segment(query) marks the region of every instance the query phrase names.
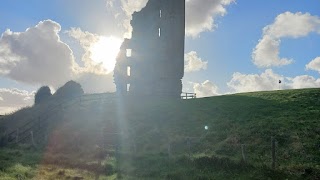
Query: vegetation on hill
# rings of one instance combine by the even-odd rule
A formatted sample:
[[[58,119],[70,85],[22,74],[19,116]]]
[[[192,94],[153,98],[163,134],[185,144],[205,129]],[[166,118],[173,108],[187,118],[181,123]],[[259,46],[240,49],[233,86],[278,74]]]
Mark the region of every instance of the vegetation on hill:
[[[70,98],[80,96],[84,94],[84,92],[80,84],[76,82],[71,80],[72,81],[68,81],[65,85],[61,87],[55,92],[54,96],[62,98]]]
[[[52,93],[51,95],[51,91],[49,87],[47,86],[43,86],[36,92],[35,97],[35,104],[38,104],[47,100],[51,97]]]
[[[320,89],[302,89],[279,91],[247,93],[189,100],[173,100],[153,98],[136,98],[132,97],[122,98],[112,94],[88,95],[61,103],[50,101],[44,105],[31,107],[28,111],[35,116],[41,116],[51,108],[52,113],[49,118],[45,120],[46,124],[35,136],[36,147],[7,147],[0,150],[1,177],[13,177],[21,171],[24,177],[35,177],[40,174],[49,179],[54,178],[65,179],[78,176],[88,179],[94,179],[97,174],[102,174],[99,179],[112,179],[120,176],[125,179],[302,179],[319,179],[320,175],[320,143]],[[272,150],[271,139],[275,139],[275,150],[276,154],[275,169],[271,169],[272,159]],[[5,129],[14,129],[18,126],[14,123],[6,123]],[[25,174],[24,168],[30,168],[31,174]],[[79,173],[78,169],[86,169],[85,173]],[[53,174],[45,168],[53,168]],[[15,153],[20,154],[12,160]],[[23,121],[18,121],[20,126]]]
[[[35,95],[35,102],[34,106],[30,107],[25,107],[21,109],[14,113],[4,116],[0,120],[0,130],[6,133],[8,133],[18,129],[22,127],[26,124],[33,121],[41,121],[49,119],[54,119],[48,121],[53,121],[58,118],[59,118],[61,107],[73,102],[74,99],[82,97],[86,97],[88,95],[84,95],[84,92],[80,84],[74,81],[69,81],[61,87],[51,96],[51,91],[48,86],[44,86],[39,89]]]

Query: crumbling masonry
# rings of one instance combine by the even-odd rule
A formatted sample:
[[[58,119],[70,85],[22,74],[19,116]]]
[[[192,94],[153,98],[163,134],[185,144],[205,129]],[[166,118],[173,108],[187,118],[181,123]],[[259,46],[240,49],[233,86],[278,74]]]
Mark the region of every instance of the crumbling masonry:
[[[118,54],[117,61],[114,72],[114,80],[119,94],[163,96],[168,97],[179,98],[182,90],[182,84],[181,80],[184,74],[184,50],[185,28],[185,0],[150,0],[145,7],[139,12],[134,12],[131,22],[133,30],[131,39],[125,39],[121,47],[120,53]]]

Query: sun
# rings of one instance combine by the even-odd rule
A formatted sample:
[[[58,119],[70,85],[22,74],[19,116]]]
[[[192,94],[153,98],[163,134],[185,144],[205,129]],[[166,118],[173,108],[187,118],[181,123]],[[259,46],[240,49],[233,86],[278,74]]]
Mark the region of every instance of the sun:
[[[96,63],[101,63],[108,73],[113,71],[115,66],[116,60],[116,58],[120,50],[120,47],[122,43],[122,40],[118,38],[111,36],[109,37],[101,36],[98,41],[90,46],[90,54],[91,52],[90,58]]]

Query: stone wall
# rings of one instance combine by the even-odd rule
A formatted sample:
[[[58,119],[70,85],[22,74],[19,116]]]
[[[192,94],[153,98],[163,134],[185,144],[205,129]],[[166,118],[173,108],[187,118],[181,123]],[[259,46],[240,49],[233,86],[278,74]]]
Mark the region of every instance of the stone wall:
[[[134,13],[131,23],[133,30],[131,39],[126,39],[123,43],[119,54],[114,72],[114,80],[117,88],[117,92],[122,94],[143,95],[156,95],[170,97],[175,97],[179,98],[182,90],[182,84],[181,80],[184,74],[184,50],[185,28],[185,0],[149,0],[145,8],[140,11]]]

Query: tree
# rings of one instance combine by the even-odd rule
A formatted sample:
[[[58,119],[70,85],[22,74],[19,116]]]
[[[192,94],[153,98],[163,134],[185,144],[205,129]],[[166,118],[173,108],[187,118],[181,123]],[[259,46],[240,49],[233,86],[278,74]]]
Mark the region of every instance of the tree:
[[[84,93],[84,92],[80,84],[76,82],[71,80],[72,81],[68,81],[65,85],[61,87],[55,92],[55,96],[65,98],[71,98],[83,95]]]
[[[42,102],[47,100],[50,96],[51,97],[52,94],[50,88],[47,86],[43,86],[36,92],[35,97],[35,104],[38,104]]]

